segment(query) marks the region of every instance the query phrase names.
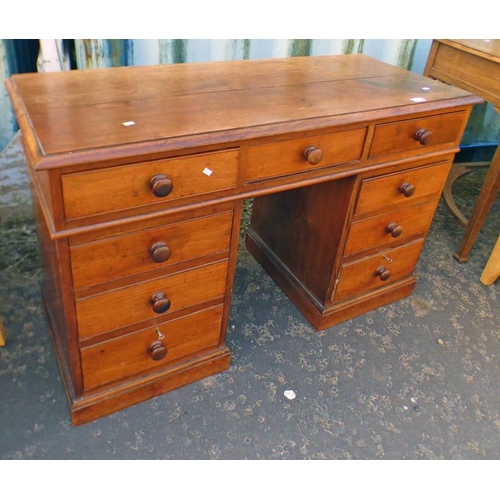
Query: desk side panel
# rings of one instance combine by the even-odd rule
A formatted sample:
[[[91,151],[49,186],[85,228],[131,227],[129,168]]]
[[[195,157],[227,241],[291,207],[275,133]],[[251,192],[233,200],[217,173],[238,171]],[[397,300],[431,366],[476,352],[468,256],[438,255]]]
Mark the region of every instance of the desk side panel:
[[[64,382],[70,399],[81,393],[81,374],[79,352],[76,341],[77,337],[73,297],[71,291],[71,281],[69,263],[69,250],[67,240],[52,240],[40,207],[37,197],[33,195],[33,206],[36,221],[42,267],[42,276],[41,289],[50,330],[61,370],[63,374]]]

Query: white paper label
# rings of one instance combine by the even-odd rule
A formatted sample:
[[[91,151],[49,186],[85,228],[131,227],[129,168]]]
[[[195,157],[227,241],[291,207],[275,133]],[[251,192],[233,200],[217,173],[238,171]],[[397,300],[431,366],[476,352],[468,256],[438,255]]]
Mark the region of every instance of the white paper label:
[[[207,176],[211,176],[212,172],[213,174],[212,170],[211,170],[207,167],[205,167],[203,171],[203,173]]]
[[[416,98],[411,98],[410,100],[417,103],[424,102],[426,101],[426,99],[421,97],[414,97]]]
[[[127,127],[130,126],[135,125],[135,122],[133,121],[126,121],[128,122],[123,122],[123,125]]]

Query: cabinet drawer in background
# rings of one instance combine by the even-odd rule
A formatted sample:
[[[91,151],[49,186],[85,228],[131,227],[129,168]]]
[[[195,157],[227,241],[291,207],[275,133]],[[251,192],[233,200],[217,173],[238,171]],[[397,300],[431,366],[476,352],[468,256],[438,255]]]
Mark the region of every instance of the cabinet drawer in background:
[[[371,212],[376,212],[380,210],[395,210],[417,204],[422,201],[426,200],[430,201],[436,199],[440,196],[450,168],[450,162],[446,161],[428,166],[411,169],[391,174],[364,179],[361,187],[355,212],[355,217]]]
[[[437,205],[437,201],[425,204],[411,207],[407,209],[395,212],[388,213],[375,217],[362,220],[352,224],[349,234],[344,253],[344,257],[346,257],[363,252],[367,253],[370,250],[381,246],[388,247],[398,245],[402,241],[406,241],[420,237],[425,237]]]
[[[359,295],[406,277],[410,275],[413,271],[421,251],[424,241],[422,238],[412,243],[379,253],[342,266],[339,283],[335,292],[333,299],[338,301]]]
[[[149,206],[236,187],[238,171],[239,150],[229,150],[227,151],[161,160],[71,174],[62,176],[62,187],[65,209],[65,215],[68,220],[143,206]]]
[[[168,317],[171,313],[215,299],[222,298],[225,292],[227,268],[227,260],[152,280],[147,281],[108,292],[76,299],[76,311],[79,336],[80,340],[102,333],[114,330],[148,320]]]
[[[148,328],[104,342],[81,349],[81,355],[84,389],[88,390],[118,380],[148,371],[174,364],[181,360],[196,356],[199,352],[217,348],[220,336],[223,309],[221,305]],[[154,359],[155,354],[154,349],[158,352],[165,353],[166,347],[166,353],[162,359]],[[165,337],[159,341],[157,330]]]
[[[367,129],[359,129],[339,132],[300,139],[288,140],[257,145],[248,147],[246,155],[246,162],[245,181],[250,182],[262,179],[297,173],[317,168],[355,161],[360,159],[363,150]]]
[[[227,212],[222,214],[189,220],[77,245],[70,247],[73,282],[74,289],[78,289],[161,268],[165,268],[182,262],[229,250],[233,213]]]
[[[401,121],[376,126],[370,150],[369,157],[374,158],[386,155],[402,153],[406,151],[412,152],[425,151],[435,146],[442,148],[458,146],[465,118],[465,112],[457,112],[447,114]]]

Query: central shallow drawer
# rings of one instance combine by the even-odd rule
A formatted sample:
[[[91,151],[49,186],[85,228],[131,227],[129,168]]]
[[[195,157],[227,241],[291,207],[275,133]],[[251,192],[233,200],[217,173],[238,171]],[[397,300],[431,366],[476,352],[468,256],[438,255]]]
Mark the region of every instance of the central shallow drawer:
[[[422,201],[426,200],[430,201],[438,198],[441,192],[449,172],[450,162],[443,162],[428,166],[406,170],[401,172],[369,178],[363,180],[355,212],[356,217],[371,212],[376,212],[380,210],[394,210],[417,204]]]
[[[80,340],[105,332],[114,330],[143,321],[158,318],[167,317],[172,313],[211,300],[223,297],[225,292],[227,269],[227,260],[216,263],[129,286],[108,292],[87,297],[76,299],[76,310],[79,336]],[[154,308],[162,311],[156,313]]]
[[[344,264],[341,269],[340,280],[333,298],[338,301],[357,295],[364,293],[391,283],[410,275],[413,271],[424,242],[423,238],[415,241],[415,242],[376,254],[348,264]]]
[[[197,258],[229,250],[233,212],[227,212],[222,214],[180,222],[73,246],[70,248],[72,265],[73,283],[75,289],[86,287],[153,270],[167,267]]]
[[[171,365],[184,359],[189,359],[206,350],[216,348],[219,341],[223,310],[222,305],[208,309],[126,335],[81,349],[81,356],[84,386],[85,390],[91,389],[108,383],[148,371]],[[166,349],[166,356],[160,359],[154,359],[152,352],[155,343]],[[165,337],[160,340],[159,335]]]
[[[66,218],[70,220],[103,213],[114,212],[146,205],[149,206],[236,187],[239,156],[238,149],[220,152],[154,161],[64,175],[62,179],[62,187]]]
[[[250,146],[246,154],[246,164],[245,181],[250,182],[262,179],[297,173],[313,169],[355,161],[360,159],[364,145],[367,129],[363,128],[339,132],[298,139],[282,141]]]

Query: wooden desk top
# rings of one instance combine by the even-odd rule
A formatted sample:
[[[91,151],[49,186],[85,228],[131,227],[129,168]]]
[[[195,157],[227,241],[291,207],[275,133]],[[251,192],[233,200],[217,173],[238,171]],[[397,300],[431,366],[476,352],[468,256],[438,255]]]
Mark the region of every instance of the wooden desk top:
[[[40,169],[108,160],[125,156],[156,154],[188,148],[228,145],[256,138],[297,132],[430,111],[437,107],[432,103],[439,100],[441,109],[481,101],[467,92],[398,68],[363,55],[330,56],[183,64],[139,67],[126,67],[54,73],[15,75],[8,80],[7,87],[32,157],[37,158],[35,168]]]
[[[496,106],[500,108],[500,40],[468,40],[464,39],[446,40],[439,39],[434,41],[429,55],[424,74],[431,77],[469,91],[481,97]]]
[[[487,40],[483,39],[450,39],[448,40],[442,39],[437,40],[441,43],[456,47],[463,51],[472,53],[481,57],[492,60],[500,64],[500,40],[494,39]]]

